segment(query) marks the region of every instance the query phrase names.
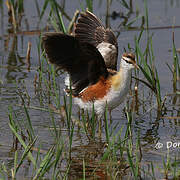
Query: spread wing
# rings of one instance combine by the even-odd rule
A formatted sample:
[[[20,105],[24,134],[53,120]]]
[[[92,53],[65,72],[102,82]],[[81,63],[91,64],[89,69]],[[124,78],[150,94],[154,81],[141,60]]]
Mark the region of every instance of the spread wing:
[[[103,58],[97,49],[97,48],[90,44],[86,42],[82,42],[76,37],[71,36],[60,33],[45,33],[42,39],[43,41],[43,45],[49,61],[54,64],[58,65],[61,68],[68,72],[70,76],[72,85],[72,93],[75,97],[76,96],[78,95],[80,91],[87,87],[89,85],[95,84],[99,79],[102,75],[106,79],[108,75],[108,72],[104,62]]]
[[[79,16],[78,21],[75,28],[75,37],[79,37],[77,38],[82,42],[87,42],[96,47],[100,52],[103,57],[107,68],[114,69],[112,70],[117,70],[117,64],[118,50],[118,46],[117,39],[114,34],[109,28],[107,29],[103,26],[101,22],[95,15],[88,11],[85,12],[81,13],[80,14],[80,18]]]

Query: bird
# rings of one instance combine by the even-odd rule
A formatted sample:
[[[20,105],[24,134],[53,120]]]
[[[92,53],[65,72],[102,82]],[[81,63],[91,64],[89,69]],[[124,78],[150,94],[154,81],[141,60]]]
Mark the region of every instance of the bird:
[[[138,68],[134,54],[128,51],[122,54],[119,71],[117,71],[118,47],[117,39],[111,28],[105,28],[100,20],[92,13],[87,10],[85,12],[81,12],[77,21],[73,34],[69,35],[61,32],[47,32],[43,34],[42,41],[45,52],[50,63],[54,64],[68,73],[67,77],[65,79],[65,86],[66,84],[65,92],[68,94],[72,94],[75,104],[78,104],[81,109],[92,111],[92,107],[96,113],[100,118],[104,114],[106,107],[111,111],[122,103],[126,97],[130,89],[131,73],[132,69]]]

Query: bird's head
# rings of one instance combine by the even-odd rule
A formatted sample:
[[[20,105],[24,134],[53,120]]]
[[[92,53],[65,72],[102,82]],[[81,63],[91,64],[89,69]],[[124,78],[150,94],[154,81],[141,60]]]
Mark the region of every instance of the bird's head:
[[[121,68],[123,68],[129,70],[136,68],[139,68],[137,64],[136,65],[135,56],[133,53],[125,53],[122,55],[121,62]]]

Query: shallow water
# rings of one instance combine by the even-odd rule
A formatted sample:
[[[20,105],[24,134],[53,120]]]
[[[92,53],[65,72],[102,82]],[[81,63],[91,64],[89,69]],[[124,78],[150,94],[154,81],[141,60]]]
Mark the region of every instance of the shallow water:
[[[39,64],[38,44],[39,42],[39,33],[30,34],[20,33],[15,36],[9,33],[11,26],[8,22],[7,8],[4,4],[1,9],[0,18],[1,25],[0,28],[0,148],[0,161],[8,161],[13,158],[11,151],[13,140],[12,134],[8,125],[9,121],[8,116],[8,107],[11,105],[16,112],[19,118],[19,122],[23,123],[24,114],[21,106],[21,100],[18,91],[22,91],[27,103],[30,100],[30,106],[35,107],[40,107],[39,101],[34,89],[33,83]],[[172,49],[172,33],[174,30],[176,47],[180,49],[180,27],[176,28],[176,26],[180,26],[180,20],[179,16],[180,8],[180,1],[156,0],[148,1],[149,21],[150,33],[154,35],[152,39],[156,66],[160,77],[162,97],[173,92],[172,83],[172,75],[166,64],[172,65],[173,58]],[[152,161],[161,165],[162,161],[161,155],[167,152],[167,141],[180,142],[180,126],[179,119],[171,119],[161,118],[157,120],[157,116],[156,107],[150,110],[151,106],[155,105],[155,98],[150,99],[150,90],[146,87],[140,84],[139,89],[140,99],[143,101],[142,93],[148,99],[144,106],[140,106],[139,114],[135,116],[132,126],[135,135],[140,129],[140,135],[144,150],[143,162]],[[49,132],[49,126],[51,126],[49,112],[42,111],[29,108],[32,123],[45,151],[54,143]],[[39,24],[39,17],[34,3],[27,1],[23,5],[25,10],[20,31],[32,31],[45,29],[49,13],[47,10],[42,20]],[[122,20],[118,17],[114,20],[110,18],[111,28],[116,31],[122,30],[118,39],[119,47],[119,59],[125,47],[127,49],[128,43],[133,47],[135,46],[134,41],[134,37],[139,35],[140,31],[138,28],[141,23],[140,19],[131,26],[137,27],[132,30],[126,30],[118,27]],[[127,120],[123,113],[124,103],[114,110],[112,114],[112,128],[118,121],[119,125],[119,129],[127,124]],[[167,96],[167,114],[164,116],[180,116],[179,101],[172,107],[172,98]],[[105,11],[106,5],[103,0],[101,5],[97,0],[94,4],[94,13],[105,23]],[[66,1],[65,11],[71,18],[76,9],[80,9],[79,2]],[[31,59],[31,67],[29,72],[25,60],[28,42],[32,42]],[[141,0],[133,2],[134,12],[139,11],[139,15],[144,15],[144,2]],[[126,13],[127,10],[122,7],[118,1],[113,1],[110,10],[111,14],[113,11]],[[76,135],[73,145],[74,147],[80,144],[86,144],[86,140],[82,135]],[[179,158],[179,153],[180,147],[170,148],[170,154]],[[57,78],[62,95],[64,76]],[[140,43],[142,47],[146,46],[146,34],[145,32]],[[156,150],[155,146],[157,142],[164,144],[163,148]],[[135,18],[135,13],[132,13],[129,18],[129,22]],[[46,109],[48,105],[48,98],[43,100]],[[61,123],[58,114],[55,118],[57,124]],[[68,22],[64,17],[66,26]],[[39,5],[40,10],[43,5]],[[170,28],[174,25],[174,29]]]

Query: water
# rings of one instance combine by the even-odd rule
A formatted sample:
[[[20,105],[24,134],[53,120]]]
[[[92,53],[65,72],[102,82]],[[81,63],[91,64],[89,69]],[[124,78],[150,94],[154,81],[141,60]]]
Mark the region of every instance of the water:
[[[0,161],[5,161],[14,160],[11,152],[13,141],[13,137],[9,127],[8,110],[9,106],[11,105],[19,117],[19,122],[22,123],[25,116],[23,112],[23,108],[20,106],[22,102],[18,92],[21,91],[27,103],[29,99],[31,107],[40,107],[38,98],[34,88],[34,80],[38,68],[40,55],[38,53],[39,31],[45,28],[49,14],[49,8],[45,13],[40,23],[38,12],[35,3],[25,1],[24,14],[20,31],[38,31],[34,33],[19,33],[15,36],[9,32],[11,31],[11,26],[8,22],[7,7],[3,4],[1,8],[0,20],[1,24],[0,31],[0,147]],[[149,22],[150,32],[153,36],[152,40],[156,66],[160,77],[162,97],[173,92],[172,81],[172,75],[166,64],[167,62],[171,67],[173,62],[172,47],[172,33],[174,30],[176,47],[180,49],[180,28],[176,28],[180,23],[179,13],[180,7],[180,1],[151,0],[147,3],[149,14]],[[141,142],[144,146],[144,152],[143,161],[152,161],[156,163],[163,162],[160,156],[167,152],[166,141],[180,142],[180,125],[179,120],[163,118],[157,119],[157,115],[156,108],[149,109],[155,104],[155,100],[150,98],[151,91],[143,85],[139,85],[139,94],[143,94],[148,97],[144,107],[148,113],[143,111],[143,106],[140,107],[139,115],[136,115],[133,124],[133,130],[136,135],[140,129]],[[32,123],[45,150],[47,150],[54,142],[49,132],[49,126],[51,126],[49,112],[37,110],[30,108],[29,111]],[[134,41],[134,36],[138,36],[140,32],[137,28],[129,31],[125,30],[121,26],[121,32],[118,39],[119,47],[119,59],[123,51],[128,48],[128,43],[133,47],[135,46]],[[124,104],[114,110],[112,114],[113,124],[119,123],[119,126],[126,126],[127,120],[122,111]],[[96,1],[94,4],[94,13],[105,23],[105,11],[106,6],[105,2]],[[167,114],[164,116],[179,116],[179,105],[177,102],[172,108],[172,98],[167,96]],[[144,15],[144,2],[141,0],[133,2],[134,13],[130,14],[129,22],[135,18],[135,13],[138,11],[140,15]],[[79,1],[66,1],[65,11],[71,18],[76,9],[80,9]],[[29,72],[25,61],[28,41],[32,43],[31,58],[31,68]],[[110,10],[111,14],[114,11],[127,13],[127,10],[120,5],[119,1],[113,1]],[[122,20],[118,17],[114,20],[110,18],[111,28],[116,31],[120,30],[119,25]],[[87,142],[83,137],[76,136],[73,146]],[[170,148],[171,155],[179,157],[179,148]],[[63,80],[64,76],[57,78],[61,91],[63,88]],[[158,150],[154,149],[157,142],[163,143],[164,147]],[[144,32],[141,43],[142,47],[146,46],[146,36]],[[134,27],[139,27],[141,21],[140,19],[133,24]],[[48,105],[48,97],[43,100],[46,109]],[[58,115],[55,118],[57,124],[61,123]],[[69,22],[64,18],[66,27]],[[42,10],[42,4],[38,6]],[[140,95],[140,99],[144,98]],[[175,27],[173,30],[171,26]],[[152,28],[157,27],[156,30]]]

